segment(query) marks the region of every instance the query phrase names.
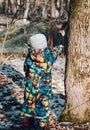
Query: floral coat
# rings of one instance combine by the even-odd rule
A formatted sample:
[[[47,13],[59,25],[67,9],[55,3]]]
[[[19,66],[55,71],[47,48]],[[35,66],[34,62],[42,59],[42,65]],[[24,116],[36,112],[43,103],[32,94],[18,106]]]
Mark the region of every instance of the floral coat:
[[[24,68],[26,80],[25,97],[24,103],[22,105],[22,111],[21,115],[23,123],[28,123],[28,118],[33,117],[34,119],[34,125],[38,125],[42,127],[45,127],[43,126],[47,125],[47,115],[46,117],[48,110],[50,101],[52,93],[51,90],[51,72],[52,66],[55,61],[56,60],[58,55],[60,54],[60,50],[56,47],[52,50],[48,48],[42,49],[35,49],[31,47],[32,48],[29,48],[28,54],[25,60],[24,64]]]

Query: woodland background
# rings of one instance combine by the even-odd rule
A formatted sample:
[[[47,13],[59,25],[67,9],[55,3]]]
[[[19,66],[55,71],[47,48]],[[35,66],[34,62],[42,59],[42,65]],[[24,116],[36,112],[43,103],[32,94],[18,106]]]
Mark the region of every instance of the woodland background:
[[[3,72],[6,67],[4,66],[7,61],[11,58],[21,57],[23,56],[25,58],[28,46],[27,46],[29,38],[32,34],[34,34],[38,32],[44,33],[48,39],[51,31],[57,33],[58,28],[59,29],[65,29],[65,28],[68,23],[68,28],[65,30],[66,32],[64,39],[65,40],[63,44],[65,49],[67,50],[64,56],[65,60],[65,71],[64,78],[65,96],[66,104],[64,108],[65,108],[62,114],[59,119],[59,122],[62,118],[62,121],[69,121],[69,124],[65,122],[63,128],[61,126],[60,121],[59,124],[54,122],[56,129],[57,129],[56,124],[60,125],[60,129],[58,126],[58,130],[61,129],[65,128],[66,129],[82,129],[89,130],[90,126],[90,36],[90,7],[90,1],[88,0],[33,0],[0,0],[0,55],[0,62]],[[5,84],[6,83],[1,80],[0,86],[2,90]],[[7,82],[6,78],[4,76],[2,79]],[[76,123],[75,124],[75,126],[71,123],[72,122]],[[84,125],[79,124],[84,122]],[[2,114],[2,108],[1,110],[0,108],[1,112]],[[62,25],[66,25],[62,27]],[[2,91],[0,91],[1,95]],[[1,107],[3,106],[1,103]],[[4,110],[6,110],[6,106]],[[11,129],[13,128],[8,127]],[[0,74],[2,74],[1,71]],[[51,125],[52,126],[53,122]]]

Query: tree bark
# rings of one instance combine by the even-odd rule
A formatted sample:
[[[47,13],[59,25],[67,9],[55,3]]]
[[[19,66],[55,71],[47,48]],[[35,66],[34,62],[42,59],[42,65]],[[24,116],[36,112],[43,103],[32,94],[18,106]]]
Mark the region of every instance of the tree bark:
[[[72,119],[75,119],[81,121],[89,120],[90,122],[90,77],[89,79],[90,73],[90,34],[90,7],[90,1],[88,0],[72,0],[71,6],[70,25],[70,33],[69,40],[68,53],[66,69],[66,90],[67,98],[66,111],[70,114]]]

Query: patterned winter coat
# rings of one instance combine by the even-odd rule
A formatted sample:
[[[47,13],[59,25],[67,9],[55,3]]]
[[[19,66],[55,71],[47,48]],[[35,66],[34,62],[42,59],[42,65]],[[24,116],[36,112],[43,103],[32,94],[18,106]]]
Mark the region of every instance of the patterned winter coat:
[[[31,47],[32,48],[29,48],[28,54],[25,60],[24,67],[25,74],[26,78],[25,98],[25,100],[22,106],[22,116],[24,124],[27,120],[26,121],[25,117],[34,117],[35,121],[34,120],[34,125],[41,125],[39,126],[44,127],[47,123],[47,115],[46,117],[48,110],[51,97],[51,72],[52,66],[55,61],[57,57],[60,53],[60,50],[56,47],[51,51],[52,50],[48,48],[42,49],[35,49]]]

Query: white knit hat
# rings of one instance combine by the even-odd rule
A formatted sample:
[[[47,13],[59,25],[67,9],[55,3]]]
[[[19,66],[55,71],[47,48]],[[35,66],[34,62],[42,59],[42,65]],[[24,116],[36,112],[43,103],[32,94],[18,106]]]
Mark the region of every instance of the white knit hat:
[[[36,34],[30,37],[30,43],[31,47],[35,48],[36,49],[43,49],[47,47],[47,41],[45,35],[41,34]]]

